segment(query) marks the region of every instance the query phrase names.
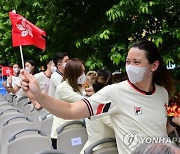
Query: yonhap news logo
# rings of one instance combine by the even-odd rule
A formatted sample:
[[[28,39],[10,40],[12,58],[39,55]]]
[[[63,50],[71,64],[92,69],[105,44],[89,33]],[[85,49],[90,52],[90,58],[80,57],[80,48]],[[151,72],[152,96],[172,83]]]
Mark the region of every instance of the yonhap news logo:
[[[129,132],[131,133],[127,133],[124,137],[123,141],[124,145],[125,145],[130,149],[135,147],[139,144],[144,143],[176,143],[180,144],[180,138],[178,137],[169,138],[167,137],[142,137],[138,136],[138,134],[134,132]]]
[[[129,133],[127,133],[124,137],[123,141],[125,145],[129,147],[130,149],[134,147],[138,144],[138,137],[137,133],[133,132]]]

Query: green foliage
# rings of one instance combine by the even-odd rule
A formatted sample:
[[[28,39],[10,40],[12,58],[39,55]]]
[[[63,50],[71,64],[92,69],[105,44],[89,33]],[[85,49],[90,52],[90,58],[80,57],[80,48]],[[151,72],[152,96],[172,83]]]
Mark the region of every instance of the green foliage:
[[[103,64],[101,60],[96,58],[95,56],[91,56],[93,57],[89,57],[86,61],[85,66],[89,68],[89,70],[96,70],[98,68],[102,68]]]
[[[106,67],[113,71],[124,67],[126,55],[129,47],[132,43],[142,39],[150,39],[158,46],[166,64],[173,63],[180,65],[180,49],[179,45],[180,39],[180,31],[179,27],[180,11],[179,13],[180,4],[178,0],[110,0],[97,1],[93,0],[76,0],[72,1],[52,0],[51,1],[43,0],[9,1],[1,0],[0,7],[0,63],[7,63],[20,62],[19,47],[12,48],[11,41],[11,24],[8,16],[8,12],[14,9],[28,20],[42,29],[46,31],[47,37],[46,35],[47,46],[46,50],[42,52],[41,50],[33,46],[23,46],[24,59],[34,59],[39,66],[41,64],[47,59],[52,56],[55,52],[67,52],[72,57],[77,57],[85,61],[87,71],[90,70]]]

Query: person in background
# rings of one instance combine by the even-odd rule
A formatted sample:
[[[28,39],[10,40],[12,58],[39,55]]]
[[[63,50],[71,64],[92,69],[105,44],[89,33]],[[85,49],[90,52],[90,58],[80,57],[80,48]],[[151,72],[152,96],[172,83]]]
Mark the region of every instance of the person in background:
[[[14,86],[12,86],[12,79],[7,81],[9,82],[8,83],[10,87],[9,90],[11,93],[16,94],[17,98],[23,97],[26,96],[21,87],[21,79],[16,81],[15,83],[14,81]],[[33,75],[37,72],[37,68],[36,68],[34,60],[28,59],[30,60],[25,61],[25,71],[32,74]]]
[[[2,83],[8,93],[12,92],[11,91],[10,89],[14,87],[16,82],[17,82],[21,79],[19,78],[20,68],[18,64],[13,64],[12,69],[13,67],[13,74],[8,77],[7,79],[7,83],[5,82]],[[10,82],[10,86],[9,84]]]
[[[86,92],[86,96],[90,96],[98,91],[104,87],[104,86],[112,84],[112,78],[111,73],[110,71],[103,69],[99,69],[101,70],[97,70],[96,74],[97,72],[96,81],[95,79],[91,86],[87,87],[85,90]]]
[[[35,74],[34,76],[37,80],[39,84],[41,91],[48,94],[49,86],[50,79],[51,75],[54,70],[52,68],[56,67],[55,66],[52,59],[50,59],[47,61],[46,70]],[[31,102],[37,110],[43,109],[42,108],[40,104],[33,100],[31,100]]]
[[[41,67],[40,65],[39,72],[44,72],[46,70],[44,65],[42,65]]]
[[[116,140],[119,153],[131,154],[136,148],[135,143],[143,137],[158,137],[156,138],[168,137],[168,133],[172,132],[176,127],[180,126],[180,117],[174,117],[170,119],[167,118],[166,107],[168,104],[168,96],[171,95],[174,90],[174,86],[173,81],[166,67],[163,63],[162,58],[158,51],[158,49],[154,43],[147,40],[143,40],[132,45],[128,52],[126,59],[126,71],[129,79],[115,84],[106,86],[90,97],[84,99],[73,103],[68,103],[62,100],[58,100],[47,95],[41,92],[38,86],[36,79],[30,74],[24,71],[21,72],[22,76],[22,86],[27,95],[40,103],[45,108],[57,116],[66,119],[73,119],[88,118],[94,119],[106,115],[110,116],[111,123],[115,132]],[[128,136],[134,135],[133,143],[128,145]]]
[[[15,79],[15,81],[18,76],[19,78],[20,68],[18,64],[13,64],[13,68],[12,66],[13,70],[13,75],[12,75]]]
[[[56,66],[52,66],[52,69],[54,73],[51,75],[49,89],[48,93],[50,97],[51,96],[53,97],[55,96],[55,92],[58,85],[62,82],[64,70],[65,67],[67,62],[68,62],[69,58],[67,54],[68,53],[57,52],[59,53],[56,53],[53,57],[53,61],[55,65]]]
[[[39,72],[35,64],[35,61],[31,59],[30,59],[26,61],[25,62],[25,71],[26,71],[32,74],[33,75]]]
[[[91,85],[92,87],[92,84],[96,82],[97,78],[98,75],[96,71],[88,71],[86,74],[86,81],[83,86],[84,89],[89,88]]]
[[[94,92],[95,93],[101,89],[105,86],[112,84],[112,81],[111,72],[105,69],[101,69],[97,71],[97,75],[98,74],[96,82],[93,84],[92,85]]]
[[[85,69],[82,61],[76,58],[72,58],[74,59],[69,60],[66,65],[63,76],[63,81],[57,88],[55,94],[55,98],[58,99],[66,101],[69,103],[71,103],[75,101],[77,101],[83,98],[83,92],[82,85],[85,83],[86,79],[85,72],[84,74]],[[57,128],[69,120],[65,120],[61,118],[54,116],[52,128],[51,132],[52,144],[55,150],[57,147],[57,135],[58,135],[56,131]]]
[[[112,73],[112,83],[118,83],[124,81],[122,80],[127,80],[127,75],[123,73],[120,71],[116,71]]]

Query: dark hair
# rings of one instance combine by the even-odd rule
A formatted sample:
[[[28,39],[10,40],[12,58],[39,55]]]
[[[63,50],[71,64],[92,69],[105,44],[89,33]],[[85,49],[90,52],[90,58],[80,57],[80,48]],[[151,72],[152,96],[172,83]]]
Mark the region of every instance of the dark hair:
[[[30,59],[28,60],[26,60],[25,63],[27,62],[31,64],[33,66],[35,66],[35,64],[34,60]]]
[[[50,64],[51,60],[52,62],[52,58],[48,58],[47,60],[46,58],[44,65],[45,63],[44,67],[45,71],[47,69],[47,65]]]
[[[165,88],[171,96],[174,92],[174,83],[170,74],[167,69],[163,63],[163,61],[161,55],[159,54],[157,46],[152,42],[147,40],[144,40],[134,44],[132,47],[136,47],[140,49],[145,51],[146,52],[146,56],[150,64],[154,63],[156,60],[159,61],[159,66],[157,70],[153,73],[153,82],[158,85],[165,87]]]
[[[30,65],[34,66],[33,70],[32,71],[32,75],[33,75],[39,72],[35,64],[35,61],[31,59],[28,60],[27,61],[26,59],[25,64],[26,62],[32,64]]]
[[[69,60],[66,65],[64,71],[63,80],[68,80],[68,82],[75,92],[81,92],[79,88],[78,81],[77,83],[78,78],[82,73],[83,70],[82,69],[83,62],[77,58],[72,58],[74,59]]]
[[[112,75],[110,71],[105,69],[99,69],[101,70],[97,70],[98,77],[102,77],[100,78],[103,79],[105,81],[105,85],[104,86],[111,84],[112,84],[112,78],[111,77]]]
[[[94,92],[96,92],[103,88],[104,86],[112,84],[112,76],[110,71],[105,69],[99,69],[101,70],[97,70],[98,77],[97,78],[96,82],[92,85],[94,90]],[[98,78],[100,78],[104,81],[102,82],[104,83],[98,82]]]
[[[58,63],[58,62],[62,62],[63,58],[68,55],[66,54],[68,53],[57,52],[59,53],[56,53],[53,57],[53,61],[55,65],[56,67]]]
[[[10,66],[13,67],[14,65],[18,65],[19,69],[20,67],[18,63],[15,63]]]
[[[125,73],[119,72],[113,72],[112,75],[112,83],[118,83],[124,80],[127,80],[127,75]]]

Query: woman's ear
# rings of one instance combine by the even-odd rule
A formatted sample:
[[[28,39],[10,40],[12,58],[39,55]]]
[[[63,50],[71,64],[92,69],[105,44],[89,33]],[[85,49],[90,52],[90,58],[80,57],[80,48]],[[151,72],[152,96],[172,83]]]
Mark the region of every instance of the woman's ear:
[[[159,65],[159,61],[157,59],[152,65],[152,72],[156,71],[158,69]]]

